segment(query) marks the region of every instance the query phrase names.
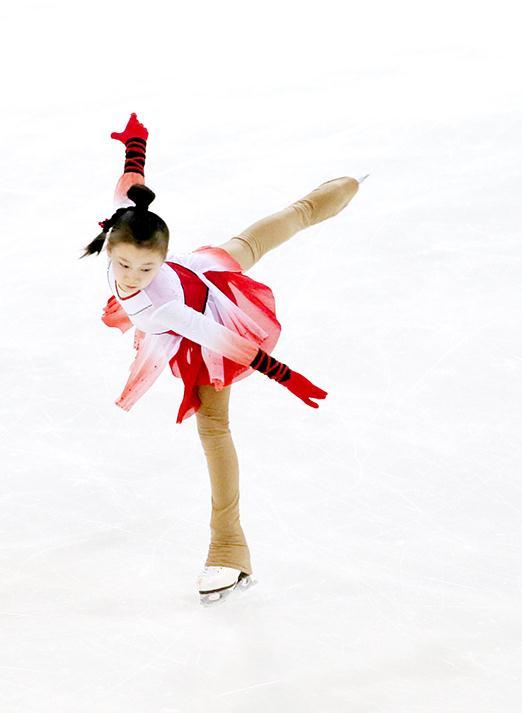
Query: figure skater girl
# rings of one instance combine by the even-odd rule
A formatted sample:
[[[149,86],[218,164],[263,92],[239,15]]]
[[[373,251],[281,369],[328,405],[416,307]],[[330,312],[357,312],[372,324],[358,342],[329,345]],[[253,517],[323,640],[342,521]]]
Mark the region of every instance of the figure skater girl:
[[[136,351],[127,382],[116,404],[127,412],[153,383],[168,363],[174,376],[183,379],[184,391],[177,417],[177,424],[194,415],[208,466],[211,488],[210,544],[205,565],[197,581],[201,604],[207,604],[221,600],[236,588],[246,588],[253,583],[249,548],[240,523],[238,461],[229,426],[228,408],[232,383],[258,371],[284,387],[310,407],[318,408],[317,400],[324,399],[328,394],[299,373],[270,355],[280,335],[281,326],[276,317],[274,296],[270,288],[244,274],[264,255],[300,231],[335,215],[348,205],[364,178],[342,177],[330,180],[287,207],[256,222],[220,246],[203,246],[187,255],[169,254],[169,230],[164,221],[148,207],[156,196],[143,182],[148,131],[133,112],[123,132],[112,132],[111,137],[125,144],[124,172],[116,184],[113,216],[99,223],[103,231],[84,249],[82,257],[101,252],[105,244],[108,256],[107,278],[112,294],[103,311],[102,322],[123,332],[134,326],[134,347]]]

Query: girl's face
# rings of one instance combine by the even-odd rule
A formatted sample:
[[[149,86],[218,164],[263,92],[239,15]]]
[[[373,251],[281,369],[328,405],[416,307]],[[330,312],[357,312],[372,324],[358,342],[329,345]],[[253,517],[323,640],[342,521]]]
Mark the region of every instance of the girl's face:
[[[129,243],[120,243],[112,247],[107,245],[107,251],[112,260],[113,270],[119,292],[130,294],[147,287],[153,280],[164,261],[163,256],[155,250],[138,247]]]

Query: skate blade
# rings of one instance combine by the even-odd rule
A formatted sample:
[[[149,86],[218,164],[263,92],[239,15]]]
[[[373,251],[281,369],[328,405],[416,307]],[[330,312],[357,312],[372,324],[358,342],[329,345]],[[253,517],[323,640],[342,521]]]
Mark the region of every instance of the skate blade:
[[[240,594],[248,589],[258,582],[250,576],[248,576],[240,580],[230,587],[216,592],[200,593],[200,601],[201,605],[208,607],[214,606],[225,601],[227,599],[232,595]]]

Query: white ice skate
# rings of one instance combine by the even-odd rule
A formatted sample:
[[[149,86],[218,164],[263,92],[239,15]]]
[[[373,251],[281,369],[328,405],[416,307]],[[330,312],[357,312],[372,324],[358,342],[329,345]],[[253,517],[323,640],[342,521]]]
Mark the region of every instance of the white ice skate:
[[[212,605],[224,600],[235,590],[239,590],[244,591],[257,582],[250,576],[240,570],[224,566],[205,566],[198,578],[198,589],[200,597],[200,603],[203,605]]]

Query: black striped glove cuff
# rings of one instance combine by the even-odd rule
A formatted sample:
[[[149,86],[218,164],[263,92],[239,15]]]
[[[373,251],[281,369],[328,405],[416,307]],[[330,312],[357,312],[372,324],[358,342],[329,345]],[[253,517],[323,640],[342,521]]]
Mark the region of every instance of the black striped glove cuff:
[[[250,367],[266,375],[271,379],[273,379],[279,383],[282,383],[286,381],[290,378],[292,372],[288,366],[280,362],[259,348],[256,356],[250,364]]]

